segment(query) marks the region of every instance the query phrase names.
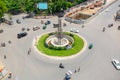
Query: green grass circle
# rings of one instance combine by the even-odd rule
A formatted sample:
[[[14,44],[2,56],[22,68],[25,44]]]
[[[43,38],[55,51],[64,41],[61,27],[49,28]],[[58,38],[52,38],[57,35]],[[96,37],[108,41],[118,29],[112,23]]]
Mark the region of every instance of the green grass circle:
[[[42,35],[38,40],[36,44],[37,49],[44,54],[48,55],[49,56],[54,56],[61,57],[70,56],[76,54],[81,51],[84,46],[84,40],[79,36],[75,34],[72,35],[74,35],[73,39],[74,37],[74,44],[72,48],[67,50],[57,50],[46,48],[44,43],[45,43],[46,38],[48,37],[49,33]]]

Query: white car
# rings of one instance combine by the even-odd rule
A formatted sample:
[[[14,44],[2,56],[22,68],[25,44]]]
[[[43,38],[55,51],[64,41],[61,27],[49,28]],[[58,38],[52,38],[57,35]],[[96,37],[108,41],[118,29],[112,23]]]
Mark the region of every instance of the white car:
[[[79,33],[79,30],[75,29],[77,28],[73,28],[69,30],[71,31],[69,32]]]
[[[114,59],[113,58],[112,63],[118,71],[119,69],[120,71],[120,62],[118,60]]]

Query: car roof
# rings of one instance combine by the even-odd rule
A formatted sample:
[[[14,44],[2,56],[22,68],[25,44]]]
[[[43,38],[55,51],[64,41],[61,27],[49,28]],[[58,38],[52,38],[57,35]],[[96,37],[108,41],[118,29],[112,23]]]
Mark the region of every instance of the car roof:
[[[117,60],[114,61],[117,63],[119,63],[119,61]]]
[[[112,60],[116,62],[114,63],[120,63],[118,60],[114,59]]]

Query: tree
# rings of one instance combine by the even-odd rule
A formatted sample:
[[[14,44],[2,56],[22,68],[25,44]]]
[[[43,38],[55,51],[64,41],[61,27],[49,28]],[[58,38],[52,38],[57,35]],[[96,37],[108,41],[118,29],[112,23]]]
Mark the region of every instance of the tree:
[[[87,0],[1,0],[4,2],[8,9],[8,12],[15,14],[17,14],[23,12],[27,12],[28,13],[33,12],[39,14],[37,13],[44,12],[44,10],[41,10],[41,11],[37,8],[37,4],[40,2],[47,2],[48,4],[47,14],[48,13],[53,13],[51,14],[56,13],[58,13],[63,11],[69,8],[70,7],[85,1]]]
[[[0,1],[0,18],[2,18],[3,17],[5,12],[7,12],[8,9],[7,8],[3,1]]]
[[[17,14],[21,12],[21,5],[20,5],[22,1],[20,0],[21,1],[17,0],[3,0],[6,5],[8,9],[8,12],[15,14]]]

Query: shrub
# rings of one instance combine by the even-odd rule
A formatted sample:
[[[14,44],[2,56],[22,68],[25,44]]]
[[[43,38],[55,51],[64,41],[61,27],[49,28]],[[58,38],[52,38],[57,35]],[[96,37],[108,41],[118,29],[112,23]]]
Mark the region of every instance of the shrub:
[[[70,33],[69,35],[72,37],[74,37],[74,35]]]

